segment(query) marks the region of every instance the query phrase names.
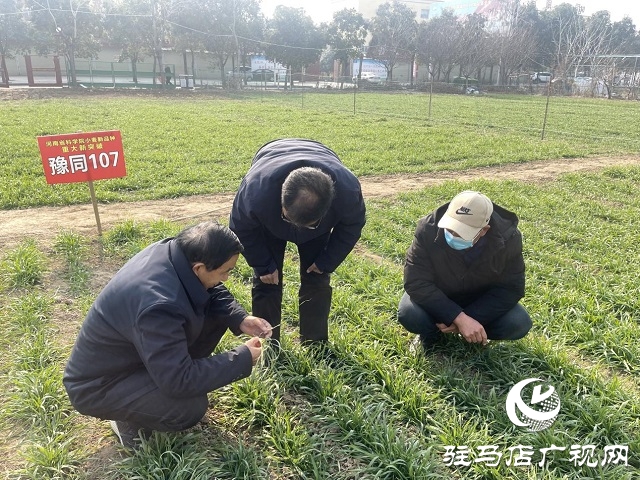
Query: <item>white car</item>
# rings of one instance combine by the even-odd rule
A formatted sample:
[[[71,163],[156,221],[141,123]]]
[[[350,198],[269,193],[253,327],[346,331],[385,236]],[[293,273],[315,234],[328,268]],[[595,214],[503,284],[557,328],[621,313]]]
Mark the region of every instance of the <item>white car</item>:
[[[376,83],[380,83],[382,82],[382,78],[374,73],[370,72],[362,72],[360,77],[360,81],[363,82]],[[356,83],[358,80],[358,76],[354,74],[353,78],[353,82]]]
[[[547,83],[551,81],[552,77],[552,73],[548,72],[536,72],[531,75],[531,79],[532,83]]]

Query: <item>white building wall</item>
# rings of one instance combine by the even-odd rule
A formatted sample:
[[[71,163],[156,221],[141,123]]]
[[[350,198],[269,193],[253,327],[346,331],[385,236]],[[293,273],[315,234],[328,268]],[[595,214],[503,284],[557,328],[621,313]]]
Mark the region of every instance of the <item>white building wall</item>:
[[[443,0],[398,0],[403,4],[415,12],[416,16],[416,21],[420,22],[426,20],[431,17],[432,4],[440,3]],[[374,17],[379,6],[390,0],[359,0],[358,3],[357,9],[366,19],[370,19]]]

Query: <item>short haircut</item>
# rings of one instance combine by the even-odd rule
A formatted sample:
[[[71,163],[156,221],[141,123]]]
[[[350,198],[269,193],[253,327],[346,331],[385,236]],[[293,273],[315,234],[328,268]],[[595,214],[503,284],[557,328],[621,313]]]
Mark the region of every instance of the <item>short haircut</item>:
[[[309,167],[300,167],[290,172],[283,184],[281,194],[281,204],[287,213],[287,219],[296,226],[307,226],[322,219],[330,208],[335,196],[335,190],[334,183],[330,175],[317,168]]]
[[[244,249],[236,234],[227,227],[216,222],[208,221],[184,229],[175,237],[175,241],[186,257],[191,264],[202,262],[209,271],[219,268],[233,256],[242,253]]]

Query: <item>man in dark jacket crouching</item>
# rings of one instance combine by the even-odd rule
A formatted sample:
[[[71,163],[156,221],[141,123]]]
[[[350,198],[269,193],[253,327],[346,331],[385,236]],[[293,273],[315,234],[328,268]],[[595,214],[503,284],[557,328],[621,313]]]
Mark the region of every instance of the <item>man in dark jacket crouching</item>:
[[[139,431],[179,431],[195,425],[204,415],[208,406],[207,393],[249,375],[262,351],[260,338],[271,337],[270,326],[265,320],[247,314],[223,285],[243,249],[236,235],[226,227],[212,222],[205,222],[184,230],[176,237],[163,240],[149,246],[129,260],[104,288],[91,307],[81,328],[64,373],[63,381],[72,404],[80,413],[109,420],[123,445],[134,448]],[[211,355],[228,328],[236,335],[244,333],[254,337],[229,352]]]
[[[471,191],[465,191],[418,222],[413,242],[407,253],[404,271],[405,292],[399,304],[398,320],[409,331],[418,334],[423,348],[428,351],[445,333],[458,333],[469,343],[486,344],[489,339],[502,340],[513,340],[525,337],[532,325],[529,313],[518,303],[525,293],[525,267],[522,252],[522,237],[517,227],[518,219],[515,214],[493,203],[482,193]]]

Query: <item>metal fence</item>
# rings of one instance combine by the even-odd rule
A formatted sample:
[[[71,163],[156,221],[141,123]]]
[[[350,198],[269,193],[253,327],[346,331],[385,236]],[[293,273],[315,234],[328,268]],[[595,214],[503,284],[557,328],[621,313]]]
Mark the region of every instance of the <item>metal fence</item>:
[[[374,79],[358,79],[350,76],[336,77],[328,74],[316,75],[301,72],[285,75],[275,72],[265,72],[225,73],[205,62],[187,69],[187,65],[165,64],[162,71],[157,71],[153,63],[113,62],[77,59],[75,63],[76,84],[87,88],[196,88],[236,90],[291,90],[313,88],[327,90],[351,90],[392,91],[403,90],[432,91],[436,93],[458,93],[475,95],[486,93],[539,94],[559,96],[605,97],[627,99],[638,99],[640,92],[640,74],[625,76],[609,84],[595,77],[582,77],[559,79],[543,82],[535,82],[527,75],[510,78],[508,84],[499,85],[479,82],[473,79],[467,81],[461,77],[454,77],[451,82],[433,82],[422,80],[411,83],[391,81],[378,77]],[[68,86],[73,84],[71,68],[65,59],[64,69],[60,68],[58,57],[33,59],[33,64],[30,56],[12,58],[8,69],[3,56],[0,65],[0,87],[21,86]]]

